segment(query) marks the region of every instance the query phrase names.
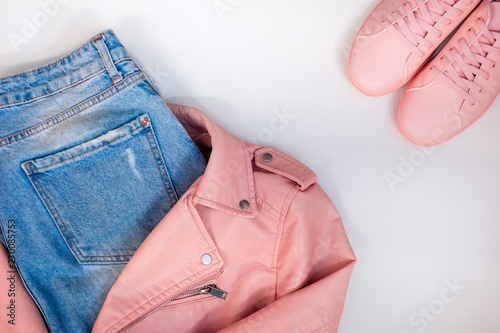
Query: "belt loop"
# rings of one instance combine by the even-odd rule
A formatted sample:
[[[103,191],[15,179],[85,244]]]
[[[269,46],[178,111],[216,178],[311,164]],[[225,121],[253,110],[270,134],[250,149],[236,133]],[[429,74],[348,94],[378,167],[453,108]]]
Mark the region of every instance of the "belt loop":
[[[93,45],[97,48],[108,73],[112,79],[113,83],[116,83],[122,80],[122,77],[115,67],[113,60],[106,45],[104,41],[104,35],[99,35],[92,39]]]

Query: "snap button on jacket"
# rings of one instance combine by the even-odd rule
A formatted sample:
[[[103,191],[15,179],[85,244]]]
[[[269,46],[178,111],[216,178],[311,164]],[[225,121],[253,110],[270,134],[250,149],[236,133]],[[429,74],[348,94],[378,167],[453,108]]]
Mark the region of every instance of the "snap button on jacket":
[[[356,260],[343,227],[341,219],[334,205],[317,183],[314,172],[288,155],[272,147],[264,147],[243,142],[212,121],[203,112],[185,106],[168,105],[208,160],[206,171],[179,200],[141,245],[128,263],[108,294],[93,329],[94,333],[131,332],[337,332],[350,277]],[[32,307],[32,314],[36,318],[36,307]]]

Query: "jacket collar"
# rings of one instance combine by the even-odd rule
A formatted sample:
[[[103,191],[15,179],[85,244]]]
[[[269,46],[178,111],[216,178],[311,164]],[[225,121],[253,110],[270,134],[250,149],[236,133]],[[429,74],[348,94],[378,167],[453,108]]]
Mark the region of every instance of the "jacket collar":
[[[169,107],[208,161],[205,172],[195,183],[196,188],[194,196],[194,202],[236,215],[251,217],[255,216],[257,210],[256,203],[255,186],[253,174],[252,161],[254,155],[253,150],[242,141],[228,132],[218,124],[214,122],[202,112],[196,109],[182,105],[168,104]],[[248,209],[244,209],[245,204],[244,199],[249,203]]]

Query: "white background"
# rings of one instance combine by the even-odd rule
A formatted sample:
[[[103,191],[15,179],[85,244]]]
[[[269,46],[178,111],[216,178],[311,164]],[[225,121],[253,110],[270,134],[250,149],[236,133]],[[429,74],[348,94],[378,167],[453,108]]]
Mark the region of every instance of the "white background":
[[[358,29],[378,0],[319,0],[315,1],[277,0],[118,1],[66,0],[48,20],[43,21],[44,0],[14,1],[0,0],[0,75],[7,75],[45,64],[70,51],[105,29],[112,28],[131,54],[144,66],[159,86],[167,101],[189,105],[200,109],[242,139],[279,148],[311,167],[318,174],[319,182],[335,203],[343,218],[347,232],[359,261],[353,274],[339,333],[467,332],[496,333],[500,331],[500,101],[496,102],[478,122],[451,141],[425,152],[401,137],[396,125],[396,113],[404,88],[384,97],[375,98],[364,96],[349,83],[346,68],[348,51]],[[294,118],[279,131],[271,125],[276,112],[292,114]],[[9,40],[16,36],[22,36],[26,22],[38,23],[38,27],[19,45]],[[387,172],[402,173],[404,181],[395,184],[392,190],[386,179]],[[217,2],[229,6],[223,13],[214,7]],[[419,165],[403,169],[402,164],[410,160]],[[461,285],[461,290],[447,290],[447,284]],[[427,319],[420,313],[430,307]]]

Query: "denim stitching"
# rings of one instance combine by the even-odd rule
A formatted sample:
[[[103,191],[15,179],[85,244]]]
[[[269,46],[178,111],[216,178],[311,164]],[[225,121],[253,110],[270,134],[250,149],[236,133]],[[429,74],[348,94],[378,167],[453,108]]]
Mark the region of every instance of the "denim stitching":
[[[59,116],[63,115],[67,113],[81,105],[85,103],[85,101],[83,101],[73,108],[63,113],[51,118],[24,131],[15,133],[1,139],[0,141],[3,141],[17,135],[20,135],[33,129],[51,121]],[[98,71],[93,73],[86,77],[74,83],[61,88],[53,92],[36,97],[26,101],[7,104],[3,105],[6,106],[13,104],[28,102],[32,100],[52,94],[60,90],[74,85],[91,76],[104,71],[105,69],[103,68]],[[101,95],[113,88],[114,87],[110,87],[93,98],[96,98]],[[139,73],[132,74],[129,78],[137,74]],[[85,109],[83,109],[79,111],[83,111]],[[5,145],[1,145],[0,147],[2,147]],[[2,105],[0,105],[1,109]],[[123,86],[122,89],[124,88]]]
[[[171,181],[166,164],[161,153],[157,139],[151,124],[151,122],[150,121],[149,126],[151,129],[151,136],[153,141],[154,141],[157,148],[157,152],[160,159],[161,166],[163,167],[165,175],[166,175],[171,188],[174,195],[175,201],[177,202],[179,198]]]
[[[144,125],[139,126],[139,127],[131,129],[131,132],[134,132],[143,128],[148,139],[153,155],[156,161],[156,156],[154,153],[153,148],[149,139],[148,133],[146,132],[145,127]],[[175,196],[176,201],[178,201],[178,198],[173,185],[171,181],[170,177],[165,165],[163,165],[166,174],[170,185]],[[158,167],[159,169],[160,175],[168,194],[168,188],[167,188],[162,175],[161,170],[159,165]],[[158,143],[155,139],[155,142],[158,148]],[[150,127],[152,132],[153,132],[152,126],[148,126]],[[160,152],[159,155],[161,156]],[[157,164],[158,165],[158,162],[156,162]],[[154,140],[154,135],[153,138]]]
[[[170,199],[170,194],[167,186],[164,179],[160,166],[159,167],[158,162],[156,159],[156,155],[155,155],[153,147],[149,138],[149,136],[146,130],[146,126],[142,126],[146,135],[147,139],[151,149],[157,166],[160,174],[160,178],[161,178],[163,183],[166,190],[169,195],[170,200],[172,201],[171,197]]]
[[[50,125],[28,135],[22,138],[17,139],[13,141],[0,145],[0,148],[10,144],[18,141],[23,140],[31,136],[49,128],[63,121],[68,119],[81,112],[97,104],[121,91],[132,84],[142,79],[142,76],[133,81],[119,88],[114,92],[108,96],[99,101],[95,101],[90,104],[82,109],[73,114],[62,119]],[[70,109],[63,113],[51,118],[44,122],[24,131],[14,134],[2,140],[2,141],[14,136],[23,134],[43,125],[55,119],[73,111],[87,102],[85,101]],[[116,88],[118,86],[113,86],[98,95],[95,96],[91,99],[96,99],[100,96],[108,92],[112,89]],[[136,75],[143,74],[139,72],[128,77],[130,78]]]
[[[131,129],[131,132],[134,132],[143,128],[144,128],[144,125],[140,125],[139,127]]]
[[[56,212],[59,219],[55,220],[60,220],[71,240],[71,241],[81,257],[86,258],[100,258],[111,257],[128,256],[132,256],[132,254],[119,255],[99,256],[86,256],[81,253],[81,251],[76,244],[73,237],[69,231],[60,214],[50,198],[40,182],[37,177],[35,173],[31,173],[31,174],[35,179],[39,185],[40,188],[43,192],[49,201],[50,205],[55,211]],[[92,260],[92,262],[112,262],[110,261],[100,260],[99,260]],[[113,262],[125,262],[128,260],[115,260],[115,261],[111,261]],[[30,172],[33,170],[31,166],[31,163],[27,164],[29,165]],[[73,250],[73,245],[72,247],[70,243],[70,246]],[[43,198],[41,200],[45,201]]]
[[[59,217],[60,220],[64,228],[69,235],[70,237],[71,243],[69,244],[71,249],[73,249],[73,244],[75,246],[77,251],[82,255],[80,251],[74,242],[74,241],[66,226],[59,213],[53,204],[51,199],[50,198],[47,194],[40,182],[36,176],[36,174],[30,173],[31,176],[32,175],[47,198],[51,206],[55,211]],[[31,167],[31,163],[28,163],[30,171],[31,173],[32,168]],[[45,203],[45,201],[42,196],[42,199]],[[50,211],[49,209],[49,214],[52,215]]]
[[[92,42],[92,43],[99,53],[102,61],[108,74],[111,78],[113,82],[114,83],[115,83],[115,78],[119,78],[121,79],[122,77],[118,72],[115,66],[115,64],[109,52],[108,46],[104,43],[104,39],[102,35],[101,34],[100,38],[94,38]],[[101,41],[104,45],[101,46],[105,48],[103,51],[100,46],[98,46],[99,40],[101,40]],[[114,78],[114,73],[116,72],[117,77]],[[106,54],[102,53],[106,51]]]
[[[133,62],[136,67],[143,73],[146,80],[150,86],[156,93],[161,99],[161,94],[158,87],[158,89],[157,89],[155,84],[153,83],[151,78],[149,74],[145,72],[141,66],[139,66],[131,57],[130,61]]]
[[[45,166],[33,169],[30,170],[33,171],[34,171],[43,169],[56,164],[64,162],[64,161],[72,159],[82,155],[90,152],[94,150],[104,146],[110,144],[115,141],[127,135],[125,134],[122,135],[106,143],[104,143],[89,150],[85,151],[81,153],[53,163],[49,164]]]
[[[0,104],[0,108],[16,104],[26,103],[39,98],[54,94],[68,87],[75,86],[75,85],[80,83],[90,77],[96,74],[105,70],[106,68],[104,67],[74,82],[60,88],[56,90],[50,92],[30,99],[17,102],[10,103],[4,104]],[[116,58],[115,63],[117,63],[121,61],[121,60],[128,59],[134,61],[129,57],[122,57],[117,59]],[[19,74],[15,74],[12,76],[21,75]],[[2,78],[0,78],[1,82]]]
[[[105,68],[102,68],[97,71],[90,74],[71,84],[67,85],[55,90],[45,94],[34,97],[33,98],[21,101],[4,104],[0,104],[1,108],[15,104],[20,104],[29,102],[33,100],[47,96],[58,92],[70,86],[78,84],[83,81],[92,76],[100,72],[105,70]]]

